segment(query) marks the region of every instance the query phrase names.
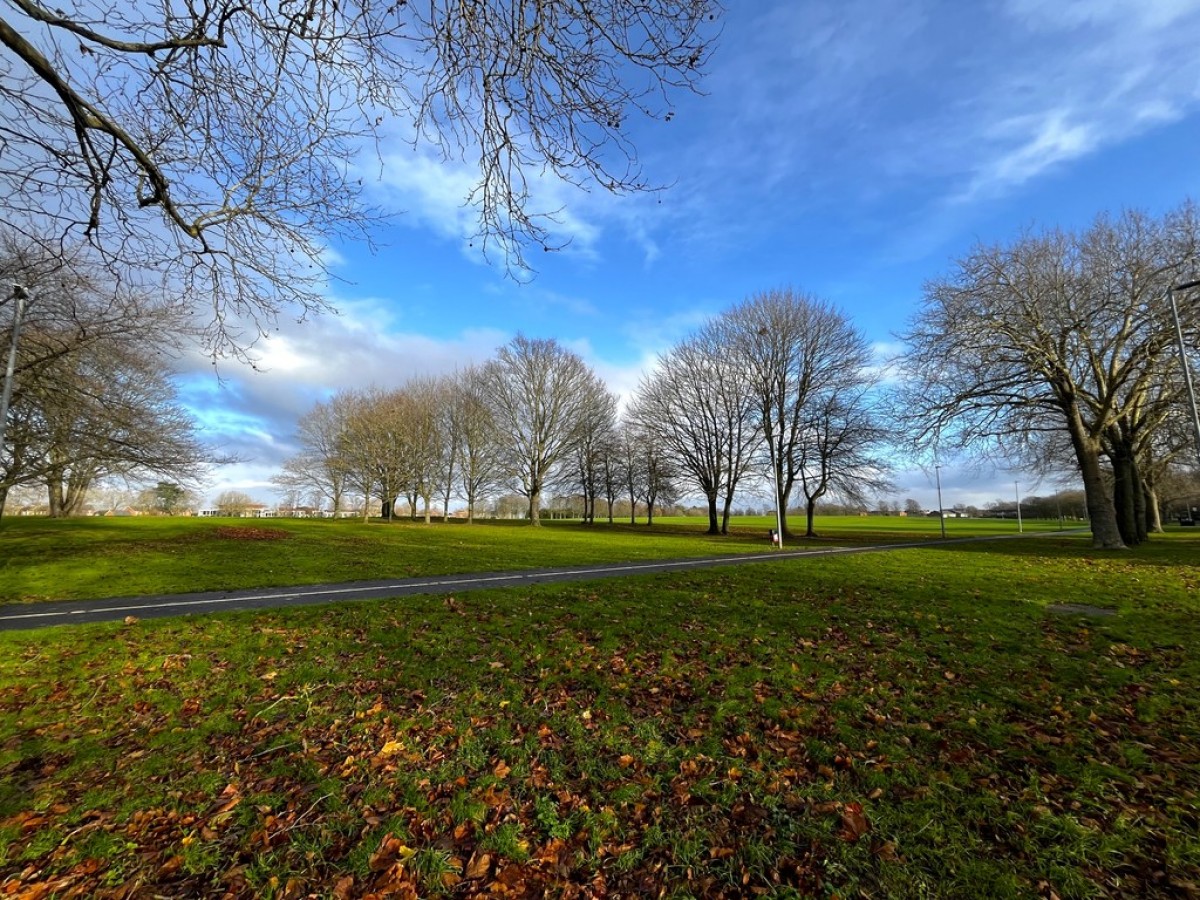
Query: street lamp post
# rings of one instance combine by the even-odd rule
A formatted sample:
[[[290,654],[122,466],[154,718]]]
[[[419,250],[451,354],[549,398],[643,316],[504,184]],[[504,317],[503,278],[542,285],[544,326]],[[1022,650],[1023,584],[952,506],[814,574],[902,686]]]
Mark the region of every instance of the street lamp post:
[[[14,383],[18,343],[24,315],[28,304],[33,300],[32,294],[24,287],[13,283],[14,316],[11,333],[9,351],[2,392],[0,392],[0,453],[3,453],[8,415]]]
[[[783,519],[784,515],[780,479],[780,466],[776,464],[775,448],[772,441],[770,456],[774,487],[777,525],[775,545],[782,550],[783,532]]]
[[[1195,391],[1190,367],[1187,357],[1187,349],[1184,339],[1175,292],[1200,287],[1200,278],[1180,284],[1171,286],[1168,290],[1168,294],[1173,321],[1177,339],[1180,362],[1184,377],[1185,386],[1189,403],[1189,407],[1196,443],[1196,450],[1198,461],[1200,461],[1200,413],[1197,408]]]
[[[946,531],[944,511],[940,478],[940,465],[935,465],[935,478],[937,487],[938,507],[938,514],[942,539],[946,539]]]
[[[1023,532],[1023,526],[1020,503],[1019,482],[1014,480],[1014,488],[1016,500],[1016,514],[1019,534]]]

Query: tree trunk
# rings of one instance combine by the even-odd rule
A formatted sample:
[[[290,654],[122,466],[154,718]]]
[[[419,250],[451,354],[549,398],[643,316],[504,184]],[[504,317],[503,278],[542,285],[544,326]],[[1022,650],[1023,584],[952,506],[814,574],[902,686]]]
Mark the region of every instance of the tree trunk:
[[[1147,534],[1157,534],[1163,532],[1160,502],[1155,487],[1143,479],[1143,491],[1145,510],[1145,520]]]
[[[540,514],[540,487],[531,490],[529,497],[529,518],[531,525],[540,527],[541,523]]]
[[[9,485],[5,484],[0,485],[0,518],[2,518],[4,514],[7,498],[9,491]]]
[[[90,476],[72,472],[68,477],[63,498],[62,512],[65,517],[73,517],[82,515],[87,493],[91,485],[92,480]]]
[[[431,524],[431,507],[432,495],[428,494],[422,498],[424,505],[424,524],[428,525]]]
[[[1092,546],[1098,550],[1123,550],[1127,546],[1121,538],[1121,530],[1117,528],[1117,516],[1115,507],[1104,483],[1104,475],[1100,467],[1100,450],[1094,447],[1077,450],[1080,476],[1084,482],[1084,501],[1087,507],[1087,519],[1092,525]]]
[[[1093,548],[1098,549],[1125,549],[1127,545],[1123,541],[1118,527],[1115,507],[1106,487],[1100,463],[1100,443],[1086,433],[1076,409],[1068,412],[1068,427],[1084,487],[1086,508],[1093,535]]]
[[[728,535],[728,526],[732,501],[732,494],[725,496],[723,503],[720,534],[724,535]]]
[[[62,477],[60,473],[52,472],[49,476],[47,481],[49,518],[59,518],[63,517],[63,496]]]
[[[816,498],[806,498],[806,529],[805,538],[813,538],[817,537],[814,526],[815,514],[815,510]]]
[[[717,505],[717,495],[715,491],[707,495],[709,522],[709,527],[706,533],[710,535],[717,535],[721,533]]]
[[[1142,493],[1137,478],[1133,459],[1124,446],[1118,444],[1111,448],[1109,456],[1114,475],[1113,498],[1117,527],[1121,538],[1127,547],[1139,544],[1136,496]]]

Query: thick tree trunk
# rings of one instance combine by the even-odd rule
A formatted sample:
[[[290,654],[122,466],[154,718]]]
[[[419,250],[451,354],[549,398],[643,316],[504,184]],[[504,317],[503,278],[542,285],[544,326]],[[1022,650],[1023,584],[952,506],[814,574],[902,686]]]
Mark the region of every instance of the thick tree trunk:
[[[72,473],[67,480],[62,506],[62,514],[66,517],[73,517],[82,515],[86,498],[92,479],[89,477]]]
[[[0,518],[2,518],[4,514],[7,498],[9,491],[9,485],[5,484],[0,486]]]
[[[809,538],[813,538],[817,537],[814,526],[815,514],[815,508],[816,500],[809,497],[806,501],[806,528],[805,537]]]
[[[1156,490],[1152,484],[1143,480],[1143,491],[1145,510],[1145,519],[1147,534],[1157,534],[1163,532],[1160,502]]]
[[[540,488],[536,488],[530,492],[529,499],[529,519],[532,526],[541,526],[540,511]]]
[[[1093,537],[1093,548],[1098,549],[1127,549],[1118,526],[1115,506],[1106,486],[1101,465],[1101,442],[1085,428],[1077,405],[1071,397],[1065,395],[1061,400],[1068,431],[1076,457],[1085,493],[1085,503]]]
[[[1125,549],[1126,545],[1122,539],[1112,498],[1107,491],[1101,467],[1099,442],[1087,434],[1076,410],[1073,415],[1068,415],[1068,425],[1084,488],[1087,511],[1093,535],[1093,547],[1097,549]]]
[[[714,491],[706,496],[708,505],[709,527],[706,534],[717,535],[721,533],[717,505],[717,496]]]
[[[64,510],[62,479],[61,474],[57,473],[51,473],[47,482],[49,518],[60,518],[64,516],[63,508]]]
[[[722,511],[720,533],[727,536],[732,500],[732,495],[727,495],[724,499]]]
[[[422,498],[424,505],[424,523],[427,525],[431,524],[431,507],[432,495],[427,495]]]
[[[1140,480],[1137,476],[1136,461],[1126,445],[1115,442],[1109,453],[1114,475],[1113,494],[1113,501],[1119,533],[1126,546],[1134,546],[1141,542],[1142,538],[1139,533],[1145,528],[1144,509],[1138,515],[1142,492]]]

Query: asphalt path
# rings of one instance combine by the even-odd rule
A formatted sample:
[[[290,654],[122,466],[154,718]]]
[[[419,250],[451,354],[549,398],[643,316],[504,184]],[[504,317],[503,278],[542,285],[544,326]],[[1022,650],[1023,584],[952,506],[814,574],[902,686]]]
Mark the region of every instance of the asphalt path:
[[[0,606],[0,631],[28,630],[50,626],[122,620],[130,616],[141,619],[216,612],[254,610],[403,597],[412,595],[461,593],[474,590],[581,581],[637,575],[660,574],[786,560],[924,548],[1020,538],[1031,538],[1078,533],[1086,528],[1067,531],[1044,532],[843,547],[810,548],[724,556],[468,574],[249,590],[201,592],[185,594],[129,597],[77,601],[67,600]]]

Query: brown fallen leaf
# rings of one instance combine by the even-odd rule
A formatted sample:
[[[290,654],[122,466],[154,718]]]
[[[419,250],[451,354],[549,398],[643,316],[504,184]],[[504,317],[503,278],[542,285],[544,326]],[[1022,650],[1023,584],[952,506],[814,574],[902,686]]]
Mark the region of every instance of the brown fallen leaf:
[[[843,827],[840,837],[847,842],[854,843],[870,831],[870,825],[860,803],[849,803],[842,809],[842,823]]]
[[[481,879],[487,876],[490,870],[492,861],[490,855],[486,853],[473,855],[466,868],[465,877],[469,879]]]

